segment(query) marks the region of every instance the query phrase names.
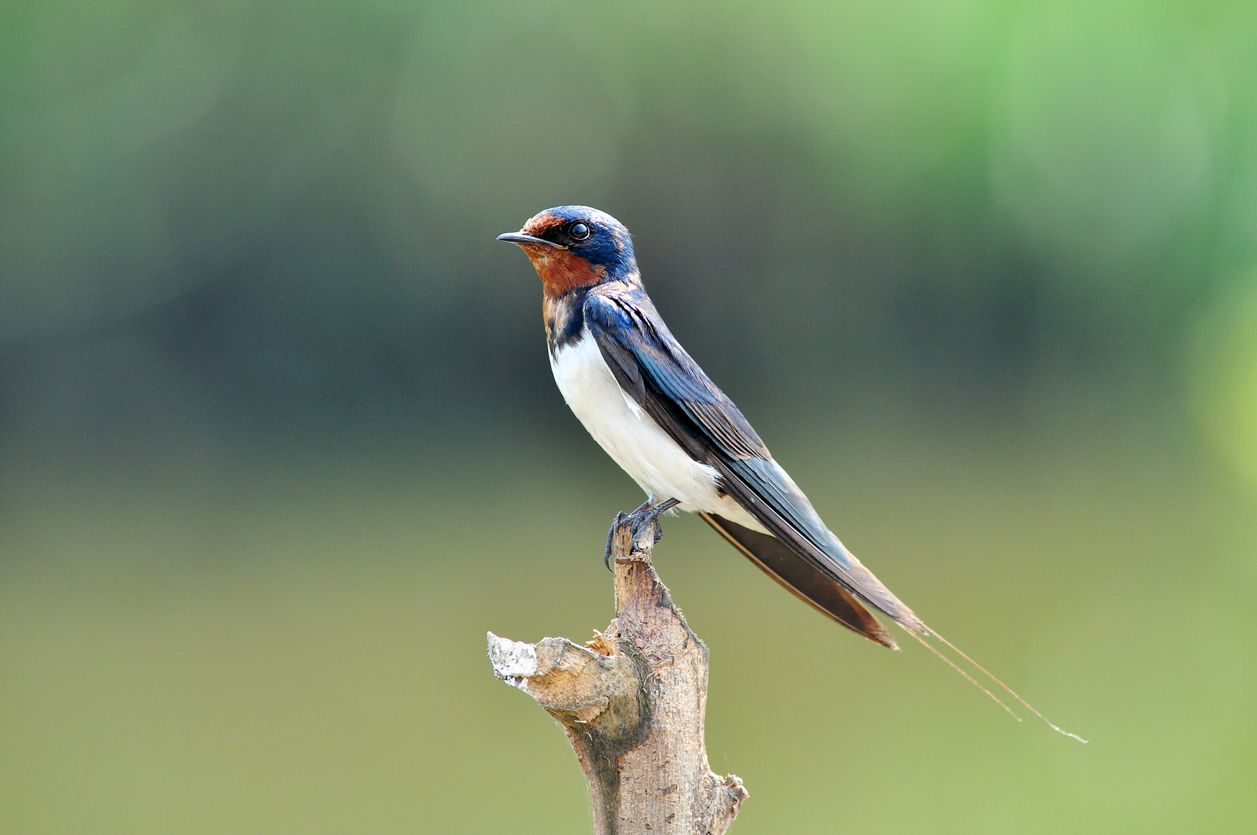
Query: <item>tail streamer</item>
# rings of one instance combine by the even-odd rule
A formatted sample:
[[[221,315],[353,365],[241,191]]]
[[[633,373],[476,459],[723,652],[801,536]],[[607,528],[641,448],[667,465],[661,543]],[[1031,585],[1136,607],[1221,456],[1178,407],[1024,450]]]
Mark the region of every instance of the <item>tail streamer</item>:
[[[947,648],[1006,693],[1014,700],[1054,731],[1083,744],[1087,744],[1088,740],[1055,724],[1018,693],[938,632],[922,623],[925,630],[925,635],[905,626],[903,630],[924,647],[958,673],[997,704],[1006,712],[1020,723],[1023,719],[989,688],[979,681],[968,671],[964,669],[954,660],[926,640],[927,636],[936,638]]]

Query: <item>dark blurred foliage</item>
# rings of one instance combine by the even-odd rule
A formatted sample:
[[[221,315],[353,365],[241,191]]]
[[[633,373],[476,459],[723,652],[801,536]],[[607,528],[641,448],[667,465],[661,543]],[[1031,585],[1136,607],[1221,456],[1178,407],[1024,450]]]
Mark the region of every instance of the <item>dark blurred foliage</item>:
[[[1207,819],[1221,832],[1244,818],[1232,792],[1252,779],[1253,723],[1235,713],[1252,686],[1252,651],[1219,634],[1251,634],[1257,441],[1257,18],[1250,3],[1092,3],[458,4],[15,0],[0,9],[0,579],[1,687],[0,828],[9,831],[310,831],[509,831],[494,820],[543,820],[550,803],[565,809],[555,830],[581,830],[580,786],[556,731],[491,682],[475,654],[482,629],[580,632],[605,617],[597,528],[638,498],[564,410],[545,363],[536,280],[522,255],[492,239],[548,205],[585,202],[613,213],[633,230],[644,278],[673,330],[749,415],[846,540],[853,524],[867,560],[913,603],[1074,711],[1057,719],[1103,741],[1078,755],[991,719],[964,692],[948,703],[981,731],[951,729],[933,694],[953,684],[918,658],[848,662],[841,637],[748,572],[714,581],[709,572],[736,559],[678,521],[670,547],[695,559],[665,571],[729,678],[713,685],[714,757],[746,776],[753,795],[738,831],[827,831],[826,809],[852,806],[849,822],[877,824],[894,787],[834,763],[807,738],[846,735],[881,768],[948,813],[903,810],[889,831],[1157,831]],[[838,660],[816,692],[866,672],[871,692],[838,700],[895,722],[823,714],[797,728],[752,673],[776,652],[788,683],[807,648],[780,649],[772,629],[794,616],[790,627]],[[584,560],[579,606],[551,610],[544,577],[567,576]],[[521,818],[475,803],[478,774],[491,775]],[[444,726],[469,727],[506,704],[518,710],[466,740]],[[1119,705],[1158,689],[1168,666],[1183,678],[1131,714]],[[191,811],[219,790],[232,799],[196,828]],[[1150,745],[1181,752],[1177,771],[1154,773]],[[423,645],[433,625],[460,641],[447,652]],[[519,554],[501,553],[501,531],[517,531]],[[545,765],[532,770],[526,745],[545,745]],[[1027,639],[1018,655],[991,622]],[[438,663],[453,665],[442,688],[429,685]],[[358,747],[337,729],[367,723]],[[738,620],[765,604],[764,626]],[[360,792],[338,806],[333,786]]]
[[[1214,298],[1250,276],[1255,183],[1247,7],[1128,6],[1085,14],[1071,7],[939,8],[923,3],[891,21],[874,7],[831,9],[823,4],[739,9],[450,7],[381,3],[353,7],[162,3],[17,5],[5,13],[2,232],[5,435],[20,454],[41,443],[85,456],[147,455],[193,436],[218,445],[359,441],[441,428],[458,436],[498,425],[502,399],[536,412],[554,396],[542,381],[534,287],[525,268],[491,237],[554,202],[591,202],[620,216],[637,234],[646,279],[693,350],[719,372],[736,370],[745,398],[769,386],[825,410],[872,389],[915,409],[1023,410],[1096,397],[1141,406],[1178,397],[1185,329]],[[824,371],[823,386],[790,368]]]

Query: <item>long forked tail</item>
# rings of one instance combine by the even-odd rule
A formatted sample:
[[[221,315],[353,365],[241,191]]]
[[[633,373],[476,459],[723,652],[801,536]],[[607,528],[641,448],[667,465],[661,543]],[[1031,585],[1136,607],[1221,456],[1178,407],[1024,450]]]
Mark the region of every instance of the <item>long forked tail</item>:
[[[843,574],[863,599],[895,622],[914,639],[984,693],[1018,721],[1022,721],[1020,716],[996,695],[995,691],[983,684],[979,677],[985,678],[1053,730],[1084,744],[1087,740],[1058,726],[1014,690],[941,634],[929,626],[901,601],[834,537],[833,543],[844,558]],[[929,639],[935,639],[979,675],[976,676],[938,647],[931,643]]]
[[[1054,731],[1084,744],[1087,740],[1058,726],[1013,689],[941,634],[929,626],[872,574],[831,532],[832,548],[843,557],[842,574],[861,598],[894,621],[914,639],[984,693],[1018,721],[1022,718],[980,680],[979,676],[994,684],[997,690],[1001,690]],[[978,674],[977,677],[938,647],[929,642],[934,638]]]
[[[1019,722],[1023,719],[976,676],[930,641],[934,638],[978,674],[988,680],[1056,732],[1083,743],[1088,741],[1058,726],[1015,691],[922,620],[884,585],[829,532],[833,554],[821,552],[831,563],[819,563],[800,557],[801,542],[788,543],[770,534],[757,532],[709,513],[699,513],[702,518],[745,556],[791,592],[834,620],[870,640],[892,649],[898,649],[896,643],[864,605],[869,606],[895,622],[915,640],[972,684]]]
[[[898,646],[880,622],[851,594],[820,569],[799,558],[797,554],[771,535],[759,533],[708,513],[699,513],[701,517],[739,551],[767,574],[792,593],[838,623],[876,643],[898,651]]]
[[[929,642],[928,638],[934,638],[959,657],[1054,731],[1086,745],[1088,740],[1055,724],[1018,693],[938,632],[919,620],[911,626],[900,624],[903,629],[914,639],[980,690],[1019,722],[1023,719],[991,690],[946,654]]]

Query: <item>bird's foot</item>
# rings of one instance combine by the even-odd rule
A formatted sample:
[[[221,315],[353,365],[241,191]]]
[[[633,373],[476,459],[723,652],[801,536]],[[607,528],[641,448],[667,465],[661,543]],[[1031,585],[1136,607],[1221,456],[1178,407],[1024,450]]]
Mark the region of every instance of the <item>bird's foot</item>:
[[[630,516],[622,512],[617,512],[608,531],[604,551],[604,564],[609,572],[611,569],[611,555],[614,537],[617,531],[625,522]]]
[[[632,518],[632,539],[635,544],[639,537],[648,527],[653,527],[653,543],[658,543],[663,537],[661,526],[658,522],[658,517],[675,507],[681,502],[674,498],[658,503],[652,507],[648,507],[634,514],[636,518]]]
[[[608,532],[604,556],[604,563],[610,570],[610,560],[613,540],[617,531],[627,525],[631,535],[631,542],[635,544],[647,527],[653,527],[653,543],[658,543],[662,538],[662,530],[658,522],[658,517],[679,504],[679,500],[672,498],[651,506],[649,499],[629,514],[617,513]]]
[[[607,570],[611,571],[611,555],[614,537],[618,529],[643,512],[650,508],[650,500],[648,499],[629,513],[617,512],[608,531],[604,551],[604,564]]]

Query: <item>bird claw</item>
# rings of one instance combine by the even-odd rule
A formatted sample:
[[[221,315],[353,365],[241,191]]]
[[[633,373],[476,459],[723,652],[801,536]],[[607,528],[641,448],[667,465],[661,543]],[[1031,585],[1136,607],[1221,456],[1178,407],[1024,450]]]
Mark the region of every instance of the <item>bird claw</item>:
[[[662,528],[658,521],[657,514],[653,514],[648,516],[645,515],[634,523],[631,529],[632,541],[635,547],[641,535],[648,527],[653,528],[653,534],[652,545],[657,543],[663,538]]]
[[[663,537],[662,528],[657,518],[680,503],[678,499],[669,499],[652,506],[649,499],[629,514],[621,512],[617,513],[608,532],[604,554],[604,565],[610,570],[611,553],[614,538],[617,531],[626,525],[630,526],[632,549],[637,551],[636,544],[640,536],[648,526],[653,526],[653,536],[652,545],[658,543]]]
[[[611,555],[614,538],[617,531],[631,516],[623,512],[617,512],[608,531],[604,552],[604,565],[609,572],[611,569]]]

